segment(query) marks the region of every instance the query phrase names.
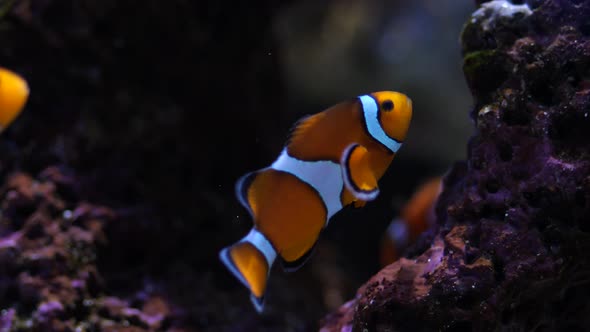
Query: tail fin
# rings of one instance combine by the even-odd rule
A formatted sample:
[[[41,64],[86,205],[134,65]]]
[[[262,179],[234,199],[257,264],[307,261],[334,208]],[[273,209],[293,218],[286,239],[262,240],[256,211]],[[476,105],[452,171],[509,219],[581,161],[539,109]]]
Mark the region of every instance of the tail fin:
[[[237,243],[229,247],[223,249],[220,253],[220,259],[238,280],[250,290],[252,302],[259,313],[262,312],[264,305],[264,296],[270,271],[273,263],[276,258],[276,251],[264,235],[254,228],[253,228],[247,236]]]

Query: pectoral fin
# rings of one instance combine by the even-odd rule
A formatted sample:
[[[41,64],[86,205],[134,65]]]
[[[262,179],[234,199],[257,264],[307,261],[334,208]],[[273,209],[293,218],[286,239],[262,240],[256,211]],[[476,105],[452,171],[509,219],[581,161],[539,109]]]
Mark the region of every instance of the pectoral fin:
[[[364,201],[370,201],[375,199],[379,195],[379,190],[376,178],[369,164],[368,153],[366,148],[356,143],[353,143],[346,148],[342,154],[340,163],[341,163],[343,173],[344,183],[347,189],[354,195],[356,199]]]

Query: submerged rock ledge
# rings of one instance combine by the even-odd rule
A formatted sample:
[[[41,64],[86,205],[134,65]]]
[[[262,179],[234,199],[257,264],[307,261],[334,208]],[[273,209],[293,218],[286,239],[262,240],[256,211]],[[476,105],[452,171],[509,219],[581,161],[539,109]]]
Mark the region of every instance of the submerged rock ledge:
[[[454,165],[444,179],[444,188],[436,208],[437,224],[427,238],[433,241],[428,249],[413,259],[401,259],[381,271],[360,288],[355,298],[324,319],[321,331],[392,331],[471,330],[480,331],[513,330],[556,330],[581,331],[590,326],[590,306],[587,300],[590,289],[590,133],[590,0],[532,0],[518,5],[505,1],[475,1],[481,6],[466,23],[462,36],[465,77],[474,97],[474,107],[470,113],[477,130],[468,145],[468,160]]]

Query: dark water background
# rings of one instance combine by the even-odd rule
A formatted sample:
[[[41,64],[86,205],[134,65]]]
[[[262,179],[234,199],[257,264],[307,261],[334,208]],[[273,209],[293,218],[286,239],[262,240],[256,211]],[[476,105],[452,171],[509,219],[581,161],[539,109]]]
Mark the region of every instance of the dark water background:
[[[82,177],[79,194],[86,200],[113,206],[125,218],[108,228],[109,242],[98,253],[99,267],[112,293],[125,295],[145,286],[161,288],[187,312],[188,322],[198,330],[304,330],[317,328],[318,319],[347,300],[366,279],[378,271],[378,241],[386,227],[415,186],[428,177],[442,173],[454,160],[463,159],[471,126],[468,116],[471,100],[462,76],[458,34],[473,8],[471,1],[439,0],[401,1],[302,1],[243,3],[208,1],[20,0],[0,21],[0,64],[21,73],[30,83],[31,97],[24,113],[2,136],[2,176],[18,168],[35,174],[50,165],[59,165]],[[414,116],[407,141],[381,183],[381,196],[362,210],[345,210],[334,217],[310,263],[292,275],[275,268],[268,288],[267,313],[258,317],[251,308],[246,290],[222,267],[217,257],[218,250],[244,236],[252,223],[233,195],[233,183],[243,173],[269,165],[276,157],[293,122],[305,114],[316,113],[344,99],[376,90],[398,90],[413,98]]]

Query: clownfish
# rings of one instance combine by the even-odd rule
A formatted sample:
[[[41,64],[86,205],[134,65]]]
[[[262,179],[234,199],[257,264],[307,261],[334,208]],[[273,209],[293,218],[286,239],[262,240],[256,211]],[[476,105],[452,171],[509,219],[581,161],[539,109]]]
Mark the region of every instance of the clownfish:
[[[406,95],[397,92],[383,91],[360,96],[356,98],[336,105],[322,112],[303,118],[296,122],[286,143],[278,158],[268,167],[246,174],[237,181],[235,189],[238,200],[249,212],[255,225],[246,236],[232,246],[222,249],[219,255],[221,260],[234,276],[250,290],[252,302],[258,312],[262,312],[267,284],[273,262],[279,257],[285,271],[295,271],[309,258],[320,233],[334,214],[350,203],[359,208],[379,195],[378,182],[390,164],[405,138],[412,116],[412,102]]]
[[[410,245],[417,240],[420,234],[427,230],[435,221],[434,208],[438,197],[442,189],[441,178],[437,177],[429,180],[420,186],[401,210],[400,216],[392,221],[388,227],[381,241],[380,258],[380,262],[382,267],[389,265],[398,259],[403,251]]]
[[[0,67],[0,132],[7,128],[20,113],[24,106],[29,96],[29,89],[25,80],[17,74],[9,70]]]

